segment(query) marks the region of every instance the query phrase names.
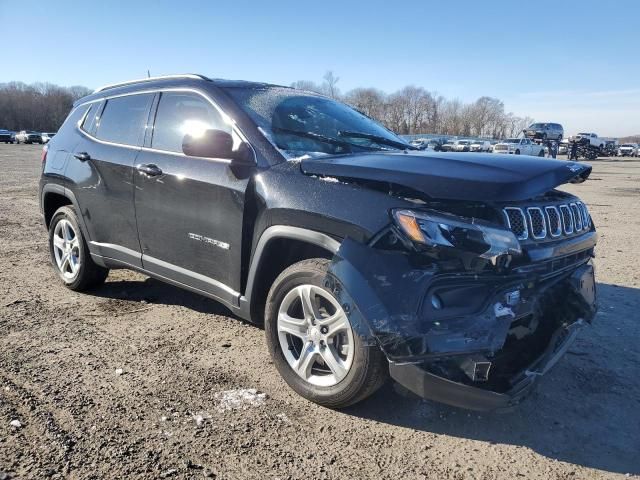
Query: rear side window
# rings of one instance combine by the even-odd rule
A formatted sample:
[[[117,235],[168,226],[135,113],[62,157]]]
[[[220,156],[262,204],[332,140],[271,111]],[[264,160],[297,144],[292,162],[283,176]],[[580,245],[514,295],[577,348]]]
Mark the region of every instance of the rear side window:
[[[151,147],[160,150],[182,153],[182,141],[186,134],[196,134],[208,129],[222,130],[231,133],[231,126],[225,122],[218,110],[202,97],[194,93],[174,92],[163,92],[159,102],[155,120]]]
[[[153,96],[152,94],[134,94],[107,100],[104,110],[98,121],[96,137],[102,140],[122,144],[136,146],[140,144],[140,140],[143,134],[148,113],[148,109]]]
[[[85,117],[81,126],[82,130],[86,132],[91,133],[96,120],[97,110],[101,102],[95,102],[91,104],[91,105]]]

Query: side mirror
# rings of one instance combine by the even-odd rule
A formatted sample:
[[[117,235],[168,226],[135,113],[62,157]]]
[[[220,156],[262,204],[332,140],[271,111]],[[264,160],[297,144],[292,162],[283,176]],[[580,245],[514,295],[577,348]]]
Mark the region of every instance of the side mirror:
[[[232,135],[222,130],[210,129],[205,131],[202,135],[195,136],[188,134],[184,136],[182,144],[182,150],[185,155],[209,158],[218,158],[231,160],[233,164],[246,165],[253,165],[255,162],[251,149],[246,143],[242,143],[237,150],[233,151],[233,140]]]

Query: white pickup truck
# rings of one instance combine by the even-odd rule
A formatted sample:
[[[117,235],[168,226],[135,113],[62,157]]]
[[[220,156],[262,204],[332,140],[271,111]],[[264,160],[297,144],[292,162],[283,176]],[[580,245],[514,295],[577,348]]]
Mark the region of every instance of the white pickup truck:
[[[539,145],[527,138],[509,138],[493,146],[493,153],[513,154],[520,155],[518,154],[544,157],[545,152],[543,146]]]
[[[575,142],[582,145],[589,145],[600,149],[604,148],[605,143],[605,139],[598,137],[598,135],[594,133],[578,133],[577,135],[569,137],[569,142]]]

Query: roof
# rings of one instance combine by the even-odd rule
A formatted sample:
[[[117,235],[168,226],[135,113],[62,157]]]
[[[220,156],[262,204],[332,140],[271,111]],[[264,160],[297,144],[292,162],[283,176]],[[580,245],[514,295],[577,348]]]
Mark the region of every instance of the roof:
[[[256,82],[240,80],[212,79],[200,74],[178,74],[171,75],[151,77],[120,82],[103,86],[98,88],[91,94],[76,101],[74,106],[95,98],[102,98],[106,92],[110,93],[111,90],[135,91],[137,87],[141,86],[145,87],[172,86],[179,86],[183,81],[194,82],[208,82],[222,88],[265,88],[269,87],[292,88],[288,87],[261,82]]]

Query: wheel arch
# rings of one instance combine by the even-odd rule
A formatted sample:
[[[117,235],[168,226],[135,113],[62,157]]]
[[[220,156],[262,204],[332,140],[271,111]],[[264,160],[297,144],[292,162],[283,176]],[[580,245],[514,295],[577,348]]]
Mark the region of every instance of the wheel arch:
[[[76,198],[72,191],[59,184],[51,183],[46,183],[41,190],[41,210],[44,220],[46,228],[48,229],[52,218],[56,210],[62,206],[70,205],[75,209],[82,232],[88,242],[90,238],[87,227]]]
[[[277,276],[285,269],[296,262],[311,258],[333,258],[340,246],[340,242],[327,234],[298,227],[279,225],[268,227],[261,235],[253,252],[247,277],[245,293],[240,300],[240,308],[241,316],[258,324],[262,323],[265,303],[268,292]]]

